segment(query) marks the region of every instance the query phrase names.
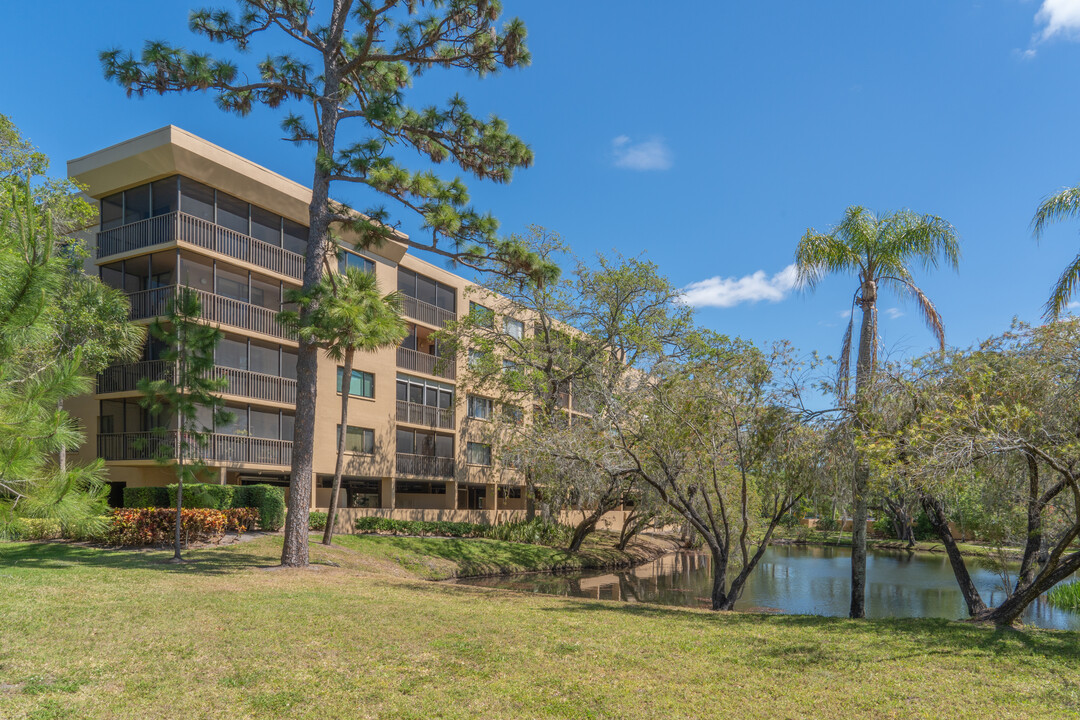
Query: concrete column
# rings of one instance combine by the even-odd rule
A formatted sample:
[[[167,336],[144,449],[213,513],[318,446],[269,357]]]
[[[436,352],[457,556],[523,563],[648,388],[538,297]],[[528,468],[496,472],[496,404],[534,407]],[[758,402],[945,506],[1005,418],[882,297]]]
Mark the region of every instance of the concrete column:
[[[489,483],[486,485],[485,508],[487,510],[496,511],[498,508],[498,502],[497,495],[498,485],[495,483]]]
[[[395,490],[395,484],[393,478],[383,478],[381,481],[380,493],[381,497],[381,507],[385,509],[392,509],[396,507]]]
[[[218,480],[218,484],[223,485],[227,484],[227,477],[226,472],[227,472],[225,467],[217,468]]]
[[[447,501],[446,505],[447,509],[454,510],[458,510],[458,483],[455,481],[449,481],[446,486]]]

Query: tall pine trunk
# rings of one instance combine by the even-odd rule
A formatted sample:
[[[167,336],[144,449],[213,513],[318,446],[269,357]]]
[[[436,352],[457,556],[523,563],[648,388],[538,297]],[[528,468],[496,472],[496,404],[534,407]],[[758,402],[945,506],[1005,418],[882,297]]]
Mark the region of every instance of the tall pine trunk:
[[[330,545],[334,532],[340,487],[343,473],[344,456],[347,436],[348,408],[351,389],[351,378],[355,351],[351,348],[345,352],[342,385],[341,415],[337,447],[337,454],[335,472],[327,518],[322,541],[323,545]]]
[[[849,613],[850,618],[865,618],[866,556],[866,526],[868,514],[869,467],[861,455],[857,455],[853,475],[852,563],[851,568],[851,599]],[[862,311],[862,319],[856,367],[855,416],[856,428],[861,430],[865,427],[863,416],[869,385],[872,379],[876,355],[877,329],[876,313],[877,287],[874,279],[867,279],[863,283],[860,293],[859,305]]]
[[[289,496],[281,564],[288,567],[305,567],[309,565],[308,531],[312,489],[319,347],[311,340],[301,336],[297,358],[297,386]],[[319,285],[328,248],[330,170],[324,162],[316,161],[312,186],[312,198],[309,207],[309,239],[305,254],[303,289],[309,292]],[[320,101],[318,152],[320,157],[333,158],[335,151],[335,141],[338,118],[338,104],[332,99]],[[325,59],[324,88],[337,88],[340,80],[333,56]],[[345,20],[342,0],[335,0],[331,21],[332,32],[336,32],[338,41]],[[301,308],[301,326],[314,308]]]

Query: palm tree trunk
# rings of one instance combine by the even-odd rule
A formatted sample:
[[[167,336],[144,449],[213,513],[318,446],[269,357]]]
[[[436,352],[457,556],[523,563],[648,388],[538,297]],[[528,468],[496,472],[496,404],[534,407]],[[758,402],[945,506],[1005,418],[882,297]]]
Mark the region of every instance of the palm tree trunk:
[[[853,475],[853,495],[851,597],[849,616],[853,618],[865,618],[866,556],[866,526],[868,514],[869,466],[861,456],[857,455]],[[864,281],[860,293],[859,305],[862,311],[862,319],[856,367],[855,418],[856,428],[862,430],[865,426],[863,403],[868,401],[867,395],[876,363],[877,323],[876,308],[877,290],[876,283],[872,278]]]
[[[330,545],[333,537],[340,488],[342,477],[347,434],[348,410],[354,354],[354,349],[348,348],[345,354],[343,371],[342,386],[341,414],[337,450],[336,466],[326,524],[322,541],[323,545]]]

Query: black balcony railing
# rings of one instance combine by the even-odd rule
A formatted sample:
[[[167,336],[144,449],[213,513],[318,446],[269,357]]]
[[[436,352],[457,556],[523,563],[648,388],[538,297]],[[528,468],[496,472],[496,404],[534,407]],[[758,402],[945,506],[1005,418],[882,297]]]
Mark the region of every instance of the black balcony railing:
[[[202,317],[206,320],[283,339],[296,340],[296,335],[282,326],[276,319],[277,311],[268,308],[196,289],[190,289],[198,295],[202,308]],[[129,293],[130,318],[134,320],[157,317],[167,314],[171,302],[176,296],[178,286],[174,285]]]
[[[206,462],[284,466],[291,465],[292,441],[224,434],[210,434],[205,447],[199,447],[193,438],[186,451],[186,457],[199,459]],[[177,458],[178,431],[169,431],[163,434],[143,432],[112,434],[101,434],[97,435],[98,457],[108,461],[156,460],[162,457]]]
[[[403,315],[429,325],[444,327],[448,323],[456,320],[456,313],[407,295],[401,295]]]
[[[437,477],[452,478],[454,474],[454,458],[449,458],[403,453],[396,453],[396,474],[423,477]]]
[[[444,409],[397,399],[396,404],[396,417],[397,421],[443,429],[455,429],[455,412],[453,408]]]
[[[445,358],[402,347],[398,347],[397,352],[397,367],[415,372],[419,372],[449,379],[456,379],[456,361],[451,358]]]
[[[216,365],[211,371],[211,377],[227,379],[227,384],[221,393],[278,403],[294,404],[296,396],[296,381],[292,379]],[[173,380],[172,364],[159,360],[111,366],[98,373],[96,390],[98,394],[136,391],[140,380]]]
[[[297,280],[302,280],[305,260],[301,255],[191,215],[181,212],[172,212],[99,232],[97,238],[97,257],[102,258],[164,244],[180,241],[255,265]]]

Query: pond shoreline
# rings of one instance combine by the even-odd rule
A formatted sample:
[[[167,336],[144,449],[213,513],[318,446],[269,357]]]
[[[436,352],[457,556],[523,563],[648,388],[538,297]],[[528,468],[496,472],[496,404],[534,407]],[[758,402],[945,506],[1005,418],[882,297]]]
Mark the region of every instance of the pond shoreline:
[[[914,547],[909,547],[905,541],[876,539],[867,540],[867,549],[892,550],[903,551],[913,553],[924,553],[941,555],[946,554],[945,546],[939,542],[933,542],[921,541],[916,543]],[[832,547],[850,548],[852,545],[850,539],[836,541],[815,539],[811,540],[802,540],[795,538],[774,538],[769,545],[786,546]],[[958,548],[962,556],[967,557],[993,559],[993,549],[987,546],[974,546],[969,543],[958,543]],[[1021,548],[1010,547],[1004,549],[1004,559],[1012,561],[1022,559],[1023,553]]]

